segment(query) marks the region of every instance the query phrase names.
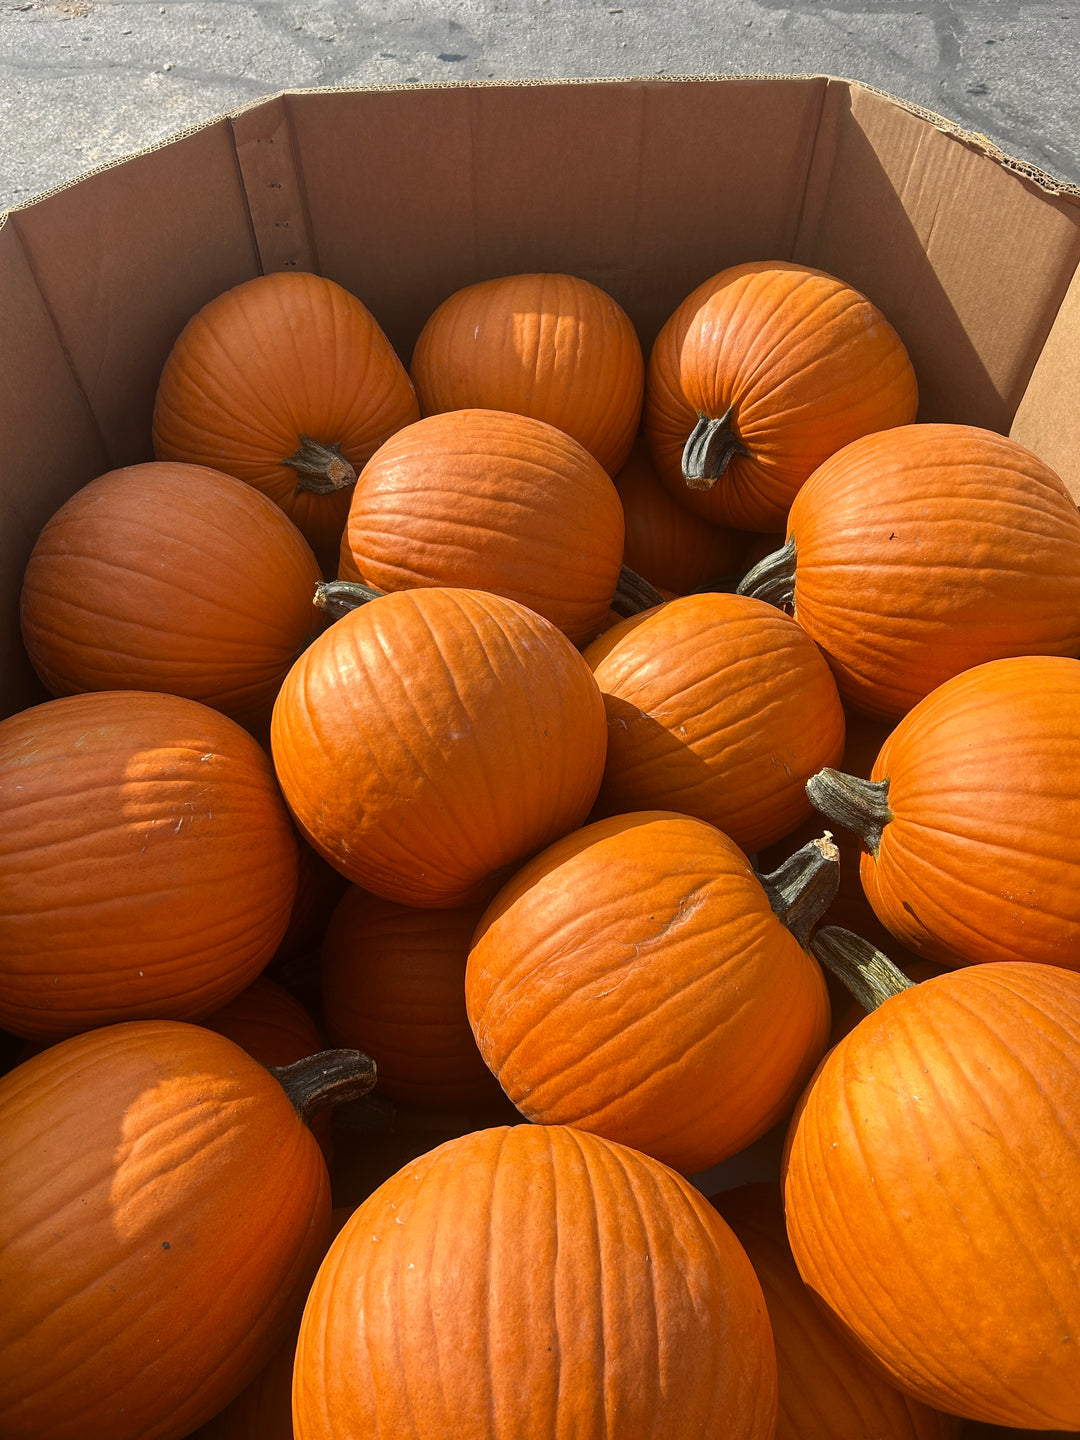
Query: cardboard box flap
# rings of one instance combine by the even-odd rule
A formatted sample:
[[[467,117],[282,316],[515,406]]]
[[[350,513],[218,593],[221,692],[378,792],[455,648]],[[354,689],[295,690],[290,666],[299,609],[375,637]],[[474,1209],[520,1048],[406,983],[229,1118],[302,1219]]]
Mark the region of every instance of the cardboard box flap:
[[[1061,475],[1076,500],[1080,504],[1080,273],[1078,269],[1034,369],[1030,382],[1017,410],[1010,434],[1037,454]]]
[[[1007,431],[1080,258],[1080,199],[1071,193],[1049,194],[1031,179],[916,115],[911,109],[864,87],[833,82],[829,85],[795,251],[796,259],[840,276],[868,294],[894,324],[909,348],[920,382],[922,420],[961,421]]]
[[[96,417],[112,466],[151,459],[150,422],[158,375],[182,325],[213,295],[260,272],[247,203],[241,184],[229,121],[220,121],[166,146],[139,155],[9,215],[8,226],[16,229],[75,372]]]

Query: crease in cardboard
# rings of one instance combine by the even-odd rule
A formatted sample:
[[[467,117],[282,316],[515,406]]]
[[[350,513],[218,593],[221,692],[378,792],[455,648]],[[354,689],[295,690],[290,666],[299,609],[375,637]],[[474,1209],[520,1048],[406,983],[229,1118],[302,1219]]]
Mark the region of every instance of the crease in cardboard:
[[[263,274],[290,269],[318,272],[318,263],[303,187],[301,169],[296,151],[287,94],[269,103],[231,118],[230,125],[235,156],[255,248]]]

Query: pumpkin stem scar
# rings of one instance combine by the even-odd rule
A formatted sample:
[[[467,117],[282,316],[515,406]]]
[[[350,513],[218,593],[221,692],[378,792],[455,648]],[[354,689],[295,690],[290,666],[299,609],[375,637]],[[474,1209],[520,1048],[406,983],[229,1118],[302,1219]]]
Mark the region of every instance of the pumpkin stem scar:
[[[382,597],[386,593],[360,583],[345,581],[324,581],[317,584],[313,598],[315,607],[338,619],[374,599]]]
[[[811,931],[836,896],[839,882],[839,853],[829,834],[807,843],[773,872],[758,877],[774,913],[791,932],[804,949]]]
[[[796,551],[795,538],[793,533],[782,548],[765,557],[749,570],[737,587],[736,594],[760,600],[779,608],[794,604],[796,565]]]
[[[336,1049],[317,1053],[285,1066],[267,1068],[282,1086],[300,1118],[307,1123],[322,1110],[332,1105],[362,1098],[375,1085],[376,1069],[374,1060],[358,1050]]]
[[[281,461],[298,472],[297,490],[305,490],[320,494],[329,494],[355,484],[357,477],[355,469],[343,456],[340,446],[336,444],[324,445],[301,433],[299,450],[292,456]]]
[[[888,800],[889,782],[887,778],[876,782],[845,774],[834,769],[826,767],[810,778],[805,787],[807,796],[818,811],[835,824],[856,834],[876,860],[885,826],[893,819]]]
[[[698,422],[685,444],[682,456],[682,474],[688,489],[709,490],[723,474],[733,456],[750,454],[733,429],[732,418],[734,406],[730,406],[722,417],[709,418],[699,412]]]
[[[811,952],[821,965],[837,977],[869,1014],[886,1000],[912,986],[911,982],[888,957],[869,942],[840,927],[828,926],[819,930],[810,943]]]
[[[620,571],[616,589],[610,607],[619,616],[626,618],[665,603],[664,596],[649,583],[624,564]]]

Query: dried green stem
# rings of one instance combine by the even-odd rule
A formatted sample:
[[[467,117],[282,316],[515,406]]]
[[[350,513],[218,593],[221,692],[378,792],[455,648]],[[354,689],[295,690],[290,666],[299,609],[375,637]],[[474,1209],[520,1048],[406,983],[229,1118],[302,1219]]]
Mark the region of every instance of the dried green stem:
[[[373,1060],[358,1050],[336,1049],[318,1053],[282,1067],[269,1067],[271,1073],[282,1086],[300,1117],[308,1124],[316,1114],[332,1105],[360,1099],[374,1086],[376,1078],[376,1068]]]
[[[322,444],[301,433],[299,450],[292,456],[281,462],[295,469],[298,475],[297,489],[322,494],[329,494],[355,484],[357,477],[355,469],[343,455],[340,446],[336,444]]]
[[[665,603],[664,596],[634,571],[623,565],[620,571],[617,587],[610,608],[621,617],[629,617]]]
[[[698,422],[685,444],[682,457],[682,474],[688,489],[710,490],[721,477],[734,456],[750,454],[734,431],[732,421],[733,405],[720,418],[709,418],[699,412]]]
[[[748,571],[736,589],[738,594],[761,600],[780,608],[794,603],[796,567],[796,552],[795,539],[793,533],[782,548],[765,557]]]
[[[840,927],[828,926],[818,931],[810,942],[810,950],[819,963],[839,979],[869,1014],[886,1000],[911,987],[912,983],[887,956],[867,941]]]
[[[374,599],[382,597],[385,592],[367,586],[362,583],[336,580],[319,582],[314,593],[313,602],[316,607],[331,615],[333,619],[338,619]]]
[[[884,828],[893,819],[888,801],[889,783],[887,779],[876,782],[845,774],[832,768],[824,768],[807,782],[805,790],[813,805],[823,816],[839,827],[854,832],[876,859]]]
[[[839,882],[839,851],[827,831],[822,838],[810,841],[770,874],[758,876],[775,914],[805,949],[811,931],[836,896]]]

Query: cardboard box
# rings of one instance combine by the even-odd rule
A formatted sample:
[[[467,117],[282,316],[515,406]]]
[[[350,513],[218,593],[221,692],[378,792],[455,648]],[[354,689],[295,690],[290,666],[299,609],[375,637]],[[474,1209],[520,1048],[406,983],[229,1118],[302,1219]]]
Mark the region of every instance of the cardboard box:
[[[25,660],[18,634],[17,602],[25,560],[44,522],[75,489],[111,467],[151,459],[150,422],[158,374],[177,333],[204,301],[244,279],[279,268],[313,269],[335,279],[369,305],[407,364],[417,332],[434,307],[456,288],[489,276],[536,270],[572,271],[604,287],[628,310],[647,348],[664,319],[696,284],[728,265],[751,259],[790,259],[832,272],[867,293],[898,329],[912,356],[921,387],[920,419],[969,422],[1012,434],[1053,466],[1080,496],[1080,194],[928,114],[866,87],[827,76],[468,85],[281,94],[100,171],[0,218],[0,433],[5,437],[0,463],[0,667],[3,714],[45,698]]]

